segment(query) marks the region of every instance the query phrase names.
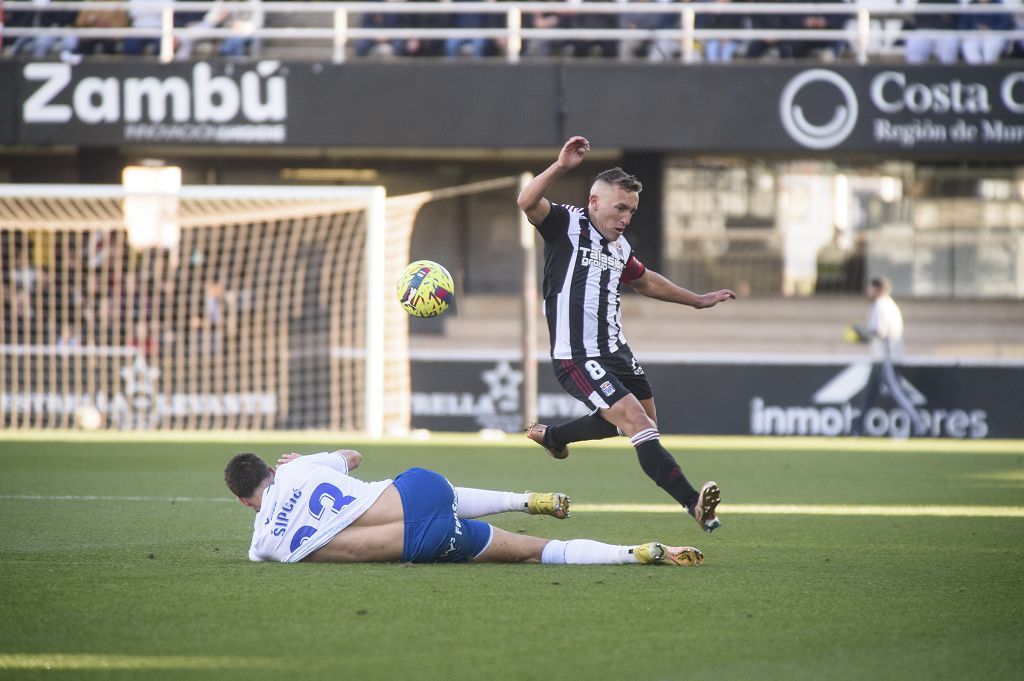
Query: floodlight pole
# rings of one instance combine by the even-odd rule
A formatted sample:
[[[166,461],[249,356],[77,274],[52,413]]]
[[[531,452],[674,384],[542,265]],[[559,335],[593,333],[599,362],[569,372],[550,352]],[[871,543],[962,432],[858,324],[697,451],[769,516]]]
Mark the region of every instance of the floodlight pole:
[[[521,310],[522,328],[521,363],[523,376],[522,389],[522,405],[523,423],[524,429],[537,420],[537,398],[538,392],[536,350],[537,322],[536,252],[534,227],[529,221],[524,213],[519,211],[520,241],[522,256],[522,293]],[[519,191],[521,192],[533,178],[532,174],[524,173],[520,176]]]

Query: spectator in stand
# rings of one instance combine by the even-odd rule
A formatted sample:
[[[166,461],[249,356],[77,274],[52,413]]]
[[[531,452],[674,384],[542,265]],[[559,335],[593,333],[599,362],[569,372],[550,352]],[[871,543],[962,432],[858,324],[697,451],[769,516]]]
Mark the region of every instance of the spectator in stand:
[[[787,58],[792,56],[790,52],[792,43],[788,41],[781,41],[774,38],[752,40],[748,46],[746,56],[753,59],[757,59],[765,57],[772,57]],[[750,23],[752,28],[764,30],[779,30],[791,28],[790,15],[782,14],[768,14],[758,13],[751,15]],[[759,3],[774,2],[774,0],[749,0],[754,4]]]
[[[526,14],[523,19],[524,27],[539,29],[561,29],[569,26],[569,18],[564,12],[551,12],[534,12]],[[566,42],[559,40],[544,40],[530,39],[523,47],[523,53],[531,56],[544,57],[560,53],[565,48]]]
[[[128,346],[136,349],[138,353],[147,358],[154,357],[159,354],[159,341],[157,337],[150,333],[150,324],[146,321],[138,321],[134,324],[132,337],[128,340]]]
[[[357,56],[393,56],[400,57],[433,55],[440,54],[444,45],[444,41],[426,40],[419,38],[381,38],[360,40],[356,47]],[[441,26],[444,20],[441,14],[370,13],[363,15],[362,26],[368,28],[436,28]],[[433,1],[431,0],[409,0],[413,1]],[[400,0],[383,0],[387,2]]]
[[[368,56],[402,56],[404,52],[404,40],[389,38],[365,38],[358,41],[356,45],[356,54],[361,57]],[[363,13],[361,23],[362,28],[396,28],[400,26],[400,15],[396,13]],[[384,2],[396,0],[365,0],[369,2]]]
[[[653,40],[639,40],[625,39],[620,42],[619,49],[619,55],[621,59],[628,60],[635,58],[646,58],[651,61],[662,61],[673,58],[677,52],[675,41]],[[656,30],[663,29],[678,28],[678,13],[661,14],[651,13],[628,12],[620,15],[620,26],[624,29]],[[634,2],[651,3],[655,2],[664,3],[672,0],[631,0]]]
[[[912,16],[904,26],[913,31],[906,40],[905,51],[906,61],[911,64],[924,64],[934,55],[941,64],[952,64],[956,63],[960,47],[958,37],[954,35],[947,35],[943,32],[955,30],[958,24],[958,15],[954,13],[944,14],[917,14]],[[940,4],[959,5],[958,0],[919,0],[918,4]],[[920,35],[915,31],[921,31]]]
[[[824,61],[833,61],[842,53],[846,41],[838,40],[794,40],[789,42],[788,47],[785,51],[789,57],[800,59],[815,57]],[[803,15],[788,15],[789,28],[808,30],[835,30],[843,28],[847,14],[823,13]],[[818,0],[818,4],[838,4],[844,0]]]
[[[993,35],[992,31],[1002,31],[1013,30],[1014,20],[1012,13],[1007,12],[962,15],[959,28],[976,32],[964,38],[962,44],[962,53],[965,61],[969,64],[989,64],[997,62],[1006,48],[1007,39],[1001,36]],[[1003,5],[1002,0],[972,0],[971,5]]]
[[[740,41],[732,39],[714,39],[703,40],[703,50],[704,60],[708,63],[729,63],[741,45]],[[696,21],[696,29],[742,29],[749,20],[748,18],[738,14],[715,13],[697,14]],[[704,2],[728,3],[732,0],[700,0]]]
[[[254,40],[250,37],[254,31],[262,27],[264,22],[264,13],[259,0],[240,0],[236,2],[228,2],[224,0],[217,0],[216,4],[196,23],[190,25],[196,28],[230,28],[239,34],[223,40],[217,51],[220,56],[237,57],[246,56]],[[183,37],[176,53],[176,59],[185,60],[190,59],[194,48],[195,39]]]
[[[584,40],[573,41],[573,55],[577,57],[615,57],[618,53],[618,43],[614,40]],[[570,17],[570,27],[584,29],[615,29],[619,24],[619,15],[612,13],[576,13]],[[613,0],[583,0],[580,4],[590,2],[609,2]]]
[[[1024,38],[1021,38],[1014,43],[1009,56],[1013,58],[1024,59]],[[1024,31],[1024,12],[1018,12],[1014,18],[1014,26],[1016,30]]]
[[[444,41],[416,38],[407,39],[403,47],[405,56],[438,56],[443,54],[444,46]],[[400,25],[411,28],[444,28],[446,20],[445,15],[437,13],[421,13],[401,15]],[[411,2],[436,2],[436,0],[407,0]]]
[[[488,48],[488,40],[480,37],[466,38],[461,37],[457,38],[450,38],[445,41],[445,54],[449,57],[470,56],[479,58],[484,56]],[[493,15],[486,13],[463,12],[453,14],[450,21],[453,28],[466,29],[477,29],[486,28],[492,25]],[[472,2],[478,0],[452,0],[456,2]],[[492,2],[495,0],[486,0]]]
[[[128,12],[131,20],[131,27],[139,29],[160,29],[162,25],[162,9],[161,4],[164,0],[130,0]],[[133,36],[124,40],[122,50],[125,55],[159,54],[160,38],[140,37]]]
[[[123,10],[99,10],[87,9],[79,12],[74,23],[75,28],[124,28],[129,26],[129,14]],[[115,39],[85,39],[71,38],[61,56],[65,60],[73,61],[80,59],[82,55],[105,54],[115,54],[119,51],[120,41]]]
[[[29,12],[19,11],[11,12],[6,24],[9,28],[17,27],[22,28],[48,28],[70,26],[74,25],[77,13],[70,11],[47,11]],[[74,46],[73,39],[50,36],[41,36],[37,37],[18,37],[11,46],[9,54],[13,56],[31,51],[32,58],[39,59],[46,57],[54,47],[69,49]],[[50,0],[33,0],[33,4],[43,7],[49,4]]]

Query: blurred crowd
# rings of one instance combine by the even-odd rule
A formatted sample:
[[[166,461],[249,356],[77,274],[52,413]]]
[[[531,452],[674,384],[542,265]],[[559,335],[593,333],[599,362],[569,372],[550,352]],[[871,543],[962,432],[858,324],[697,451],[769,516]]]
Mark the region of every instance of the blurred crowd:
[[[185,267],[168,251],[150,251],[143,255],[131,249],[122,231],[71,232],[58,235],[45,231],[0,230],[0,333],[7,342],[48,345],[68,349],[97,345],[131,348],[148,358],[169,350],[192,356],[220,355],[231,332],[230,325],[238,309],[236,292],[227,291],[218,276],[218,270],[199,249],[192,253]]]
[[[897,35],[890,46],[910,63],[923,63],[933,59],[941,63],[990,63],[1003,59],[1024,57],[1024,40],[1009,40],[992,32],[1024,28],[1024,4],[1004,5],[1002,0],[916,0],[920,4],[948,4],[950,12],[875,19],[875,35]],[[234,35],[214,40],[183,37],[175,43],[175,58],[186,61],[199,54],[249,58],[259,47],[251,32],[264,26],[265,17],[259,0],[220,0],[206,13],[175,13],[175,27],[232,29]],[[849,40],[790,40],[717,38],[697,41],[698,58],[708,63],[723,63],[738,59],[815,59],[830,61],[853,53]],[[693,3],[697,11],[695,29],[843,30],[856,22],[850,13],[829,13],[829,5],[842,4],[844,0],[820,0],[821,12],[808,14],[758,14],[701,12],[700,3],[752,4],[768,0],[681,0]],[[680,28],[680,0],[631,0],[637,2],[667,5],[665,13],[636,12],[578,13],[562,9],[523,13],[523,27],[535,29],[634,29],[644,31]],[[524,42],[524,57],[590,57],[660,61],[680,58],[680,41],[651,38],[617,40],[533,39]],[[438,57],[473,59],[506,54],[505,39],[478,36],[446,39],[388,38],[355,40],[350,47],[354,56],[367,58]],[[8,27],[127,27],[159,29],[161,24],[160,0],[130,0],[129,9],[73,12],[28,11],[8,12]],[[5,47],[5,54],[45,58],[57,55],[70,60],[98,54],[155,55],[159,50],[159,38],[83,39],[52,36],[39,38],[20,38]],[[351,27],[376,28],[428,28],[505,29],[506,13],[394,13],[373,11],[371,4],[394,0],[367,0],[367,11],[350,19]],[[1003,10],[985,14],[957,12],[962,4],[1000,5]],[[975,34],[961,38],[955,31],[971,31]],[[578,4],[616,0],[575,0]],[[276,26],[289,25],[276,14]],[[35,0],[42,6],[50,0]],[[443,0],[452,3],[471,0]]]

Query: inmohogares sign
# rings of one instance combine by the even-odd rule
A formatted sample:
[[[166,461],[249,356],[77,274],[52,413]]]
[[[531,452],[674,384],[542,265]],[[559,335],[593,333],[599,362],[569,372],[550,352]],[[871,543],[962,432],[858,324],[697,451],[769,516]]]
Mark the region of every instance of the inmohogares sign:
[[[866,405],[862,399],[870,368],[864,362],[808,364],[794,361],[744,359],[692,362],[681,359],[644,362],[657,401],[659,431],[670,434],[819,436],[842,437],[858,433],[873,437],[901,438],[911,436],[910,417],[884,392]],[[1020,386],[1024,380],[1024,363],[986,364],[917,363],[901,368],[902,385],[926,426],[926,437],[959,439],[1024,438],[1024,421],[1020,417]],[[512,432],[523,430],[519,395],[522,376],[517,362],[497,357],[491,361],[412,361],[412,426],[445,431],[473,431],[491,427]],[[546,361],[539,366],[538,418],[545,423],[562,423],[588,411],[559,388]]]
[[[86,130],[91,139],[108,138],[111,143],[129,142],[133,143],[260,144],[285,142],[288,110],[287,72],[277,61],[262,61],[250,65],[214,67],[204,62],[170,70],[165,68],[137,73],[123,69],[105,70],[102,66],[85,69],[61,62],[35,62],[22,66],[21,135],[28,142],[46,142],[67,135],[67,129]]]

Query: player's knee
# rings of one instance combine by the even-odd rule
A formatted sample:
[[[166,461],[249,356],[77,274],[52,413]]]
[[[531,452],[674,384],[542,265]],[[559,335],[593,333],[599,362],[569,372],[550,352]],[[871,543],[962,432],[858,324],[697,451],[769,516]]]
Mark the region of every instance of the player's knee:
[[[626,415],[629,432],[625,433],[631,437],[641,431],[652,428],[657,428],[657,424],[646,412],[643,408],[637,405],[637,407],[628,411]]]

